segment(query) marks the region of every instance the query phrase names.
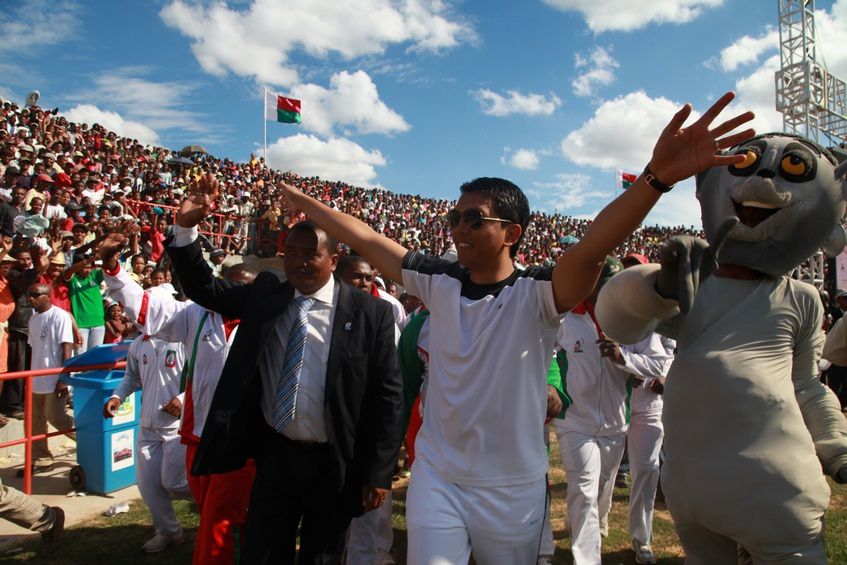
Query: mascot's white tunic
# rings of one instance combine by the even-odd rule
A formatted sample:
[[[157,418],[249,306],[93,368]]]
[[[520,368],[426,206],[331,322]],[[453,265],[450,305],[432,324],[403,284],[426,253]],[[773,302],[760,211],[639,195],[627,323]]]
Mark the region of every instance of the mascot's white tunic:
[[[653,329],[677,340],[677,355],[666,382],[664,411],[666,463],[662,473],[662,486],[689,564],[735,564],[737,545],[747,549],[756,563],[826,563],[822,540],[822,519],[831,495],[821,469],[841,482],[847,480],[847,423],[834,396],[818,379],[817,363],[823,345],[822,306],[814,287],[783,276],[828,239],[844,212],[843,175],[829,155],[811,142],[790,136],[770,135],[753,138],[732,151],[746,154],[746,162],[724,169],[713,169],[697,177],[706,237],[719,251],[720,268],[713,274],[715,256],[691,238],[676,240],[662,250],[662,264],[631,268],[609,281],[600,296],[596,315],[609,336],[625,342],[635,341]]]

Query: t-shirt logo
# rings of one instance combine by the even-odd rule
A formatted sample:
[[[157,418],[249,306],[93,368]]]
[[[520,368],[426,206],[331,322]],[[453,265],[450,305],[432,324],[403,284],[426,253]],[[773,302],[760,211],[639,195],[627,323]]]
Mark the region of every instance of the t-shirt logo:
[[[174,368],[176,363],[176,350],[168,350],[165,357],[165,366],[168,368]]]
[[[574,343],[573,350],[574,353],[579,353],[583,352],[583,344],[584,340],[583,339],[579,339]]]
[[[142,355],[142,363],[143,365],[147,365],[148,363],[148,359],[146,353]]]
[[[46,340],[48,336],[49,330],[49,329],[45,324],[42,329],[40,337],[42,340]]]

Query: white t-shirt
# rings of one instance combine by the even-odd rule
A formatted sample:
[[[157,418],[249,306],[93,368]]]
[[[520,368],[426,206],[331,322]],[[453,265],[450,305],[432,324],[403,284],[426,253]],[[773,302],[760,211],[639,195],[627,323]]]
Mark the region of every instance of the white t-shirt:
[[[463,486],[499,486],[523,484],[541,479],[547,471],[547,455],[543,439],[543,425],[546,413],[547,374],[561,316],[556,311],[551,282],[552,269],[535,268],[516,272],[506,280],[494,285],[482,286],[471,282],[466,269],[455,263],[410,252],[403,260],[403,284],[409,293],[419,297],[431,312],[429,338],[429,374],[422,427],[416,439],[416,456],[425,459],[445,479]]]
[[[39,313],[34,310],[29,322],[29,331],[28,342],[32,349],[32,355],[31,370],[60,367],[63,363],[62,352],[62,343],[68,343],[73,344],[72,322],[69,313],[55,306],[51,306],[45,313]],[[54,392],[59,379],[59,374],[48,376],[33,378],[33,392],[44,394]]]

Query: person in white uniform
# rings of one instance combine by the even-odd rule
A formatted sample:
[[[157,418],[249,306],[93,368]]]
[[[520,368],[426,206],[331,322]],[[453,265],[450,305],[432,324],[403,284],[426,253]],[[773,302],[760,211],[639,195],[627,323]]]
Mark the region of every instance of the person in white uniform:
[[[141,389],[143,395],[136,446],[138,455],[136,466],[137,480],[140,493],[151,514],[156,534],[141,547],[147,553],[158,553],[172,545],[184,543],[185,536],[175,514],[172,499],[191,499],[185,468],[185,446],[180,443],[178,432],[183,396],[180,392],[180,379],[184,361],[184,349],[181,343],[169,342],[145,335],[135,338],[129,349],[124,378],[103,407],[104,418],[112,418],[129,395]]]
[[[568,369],[565,378],[567,392],[572,402],[563,420],[557,420],[554,424],[567,477],[567,513],[573,558],[576,565],[599,565],[601,561],[601,536],[608,533],[607,515],[611,507],[615,476],[622,458],[628,425],[626,405],[629,391],[628,382],[630,376],[621,363],[620,348],[605,337],[594,316],[593,309],[600,287],[623,268],[619,260],[608,256],[594,291],[589,298],[572,309],[563,319],[558,335],[559,345],[568,356]]]
[[[417,456],[407,497],[408,559],[409,564],[466,563],[473,552],[477,564],[534,563],[537,559],[545,506],[547,456],[542,437],[547,398],[546,376],[561,314],[576,306],[592,291],[606,255],[629,236],[670,185],[709,167],[739,162],[742,157],[717,155],[719,150],[751,135],[752,131],[726,135],[754,117],[749,112],[709,130],[712,122],[734,96],[729,92],[691,126],[682,128],[692,109],[687,105],[675,115],[660,136],[645,174],[598,215],[581,241],[567,250],[552,268],[531,268],[521,272],[514,267],[514,259],[531,217],[526,197],[517,186],[503,179],[479,178],[462,186],[459,201],[447,217],[458,254],[458,264],[418,254],[381,235],[359,220],[327,207],[289,185],[279,184],[289,209],[302,211],[332,236],[360,252],[389,279],[401,281],[408,292],[419,297],[431,311],[430,374],[423,425],[416,441]]]
[[[636,562],[640,564],[651,564],[656,562],[651,546],[654,505],[660,470],[660,456],[664,434],[662,414],[664,382],[673,360],[673,353],[676,346],[675,341],[654,333],[636,344],[620,346],[622,358],[625,362],[623,368],[635,378],[630,400],[630,423],[627,435],[627,449],[632,480],[630,490],[628,527]],[[625,268],[647,262],[646,258],[632,254],[621,260]]]

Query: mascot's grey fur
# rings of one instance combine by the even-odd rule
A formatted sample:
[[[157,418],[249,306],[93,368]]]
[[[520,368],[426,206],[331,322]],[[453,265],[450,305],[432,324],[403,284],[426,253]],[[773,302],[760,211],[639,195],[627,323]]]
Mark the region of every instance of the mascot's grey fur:
[[[824,340],[822,328],[823,308],[813,286],[788,278],[786,274],[826,243],[830,250],[845,239],[839,222],[845,213],[845,166],[838,166],[830,153],[806,139],[782,134],[756,136],[729,151],[746,156],[744,162],[725,168],[713,168],[697,176],[697,196],[701,204],[704,231],[710,246],[692,238],[675,238],[662,248],[661,265],[636,266],[613,278],[602,290],[596,310],[599,322],[609,336],[625,343],[637,342],[654,329],[678,341],[677,355],[666,382],[664,412],[666,460],[661,480],[689,564],[735,564],[738,544],[748,550],[754,563],[826,563],[822,539],[822,518],[831,498],[824,472],[840,482],[847,480],[847,423],[833,394],[819,381],[817,365]]]

